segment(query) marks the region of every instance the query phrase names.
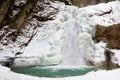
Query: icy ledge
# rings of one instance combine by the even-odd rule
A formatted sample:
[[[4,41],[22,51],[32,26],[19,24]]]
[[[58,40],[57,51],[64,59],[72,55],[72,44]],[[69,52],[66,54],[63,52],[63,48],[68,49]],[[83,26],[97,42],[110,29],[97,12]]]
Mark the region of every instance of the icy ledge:
[[[0,67],[0,80],[119,80],[120,79],[120,75],[119,72],[120,74],[120,69],[112,70],[110,71],[100,70],[96,72],[93,72],[93,71],[86,74],[87,75],[81,76],[68,77],[62,78],[48,78],[42,77],[42,78],[30,76],[16,73],[12,72],[9,68],[1,66]]]

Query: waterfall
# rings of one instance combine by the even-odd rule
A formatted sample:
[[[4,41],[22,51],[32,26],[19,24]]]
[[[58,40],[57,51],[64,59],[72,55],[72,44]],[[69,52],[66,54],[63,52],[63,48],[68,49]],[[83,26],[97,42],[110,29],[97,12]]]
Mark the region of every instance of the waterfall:
[[[91,53],[93,53],[94,47],[94,43],[92,39],[92,35],[94,31],[91,30],[93,30],[90,23],[91,23],[88,19],[89,16],[85,15],[85,13],[79,13],[82,11],[80,10],[79,9],[74,7],[70,7],[68,6],[65,11],[64,14],[66,13],[69,15],[64,15],[65,18],[67,18],[65,22],[64,23],[64,30],[63,37],[64,37],[61,49],[61,55],[63,56],[62,58],[61,65],[65,65],[80,66],[86,65],[87,62],[86,62],[89,58],[90,60]]]
[[[85,65],[84,57],[83,56],[80,52],[79,45],[79,38],[78,37],[80,33],[81,32],[79,27],[74,19],[73,20],[69,20],[66,24],[66,29],[65,30],[64,37],[65,37],[63,41],[63,45],[61,51],[62,56],[63,54],[62,63],[60,64],[65,65]]]
[[[57,15],[54,21],[47,21],[42,27],[37,29],[37,33],[33,39],[25,49],[22,55],[19,55],[19,56],[24,58],[19,59],[14,60],[15,66],[25,66],[42,65],[56,65],[56,64],[72,66],[82,66],[86,65],[86,61],[89,60],[93,60],[91,56],[94,51],[94,43],[91,36],[94,31],[89,19],[89,14],[85,15],[87,11],[83,9],[82,10],[76,7],[72,6],[61,6],[60,12]],[[34,59],[25,58],[27,55],[27,57],[31,57]],[[22,61],[25,60],[24,62]]]

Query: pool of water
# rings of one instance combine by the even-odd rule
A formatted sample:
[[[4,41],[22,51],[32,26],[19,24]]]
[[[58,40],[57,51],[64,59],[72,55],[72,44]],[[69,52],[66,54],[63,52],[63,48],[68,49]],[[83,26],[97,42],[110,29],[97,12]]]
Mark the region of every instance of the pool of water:
[[[78,67],[80,68],[76,67],[78,68],[73,67],[69,68],[61,67],[53,67],[49,66],[51,67],[35,67],[21,68],[17,68],[12,70],[15,72],[24,74],[40,77],[50,77],[54,78],[61,77],[76,76],[84,75],[85,74],[91,71],[94,71],[99,70],[95,67]]]

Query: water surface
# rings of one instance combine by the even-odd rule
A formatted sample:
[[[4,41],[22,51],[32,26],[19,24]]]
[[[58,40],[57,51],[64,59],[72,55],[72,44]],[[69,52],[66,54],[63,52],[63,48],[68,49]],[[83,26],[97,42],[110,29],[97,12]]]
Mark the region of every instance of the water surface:
[[[49,77],[53,78],[62,77],[74,76],[78,76],[83,75],[91,71],[95,71],[99,69],[95,68],[96,67],[91,67],[77,68],[73,67],[75,68],[66,68],[60,67],[62,68],[58,67],[30,67],[28,68],[21,68],[13,69],[14,72],[25,74],[39,77]]]

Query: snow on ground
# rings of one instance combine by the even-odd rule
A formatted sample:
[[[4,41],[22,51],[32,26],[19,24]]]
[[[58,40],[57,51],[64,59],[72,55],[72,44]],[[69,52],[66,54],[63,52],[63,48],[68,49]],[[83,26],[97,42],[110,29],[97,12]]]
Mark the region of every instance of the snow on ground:
[[[0,74],[0,80],[119,80],[120,79],[120,75],[119,72],[120,74],[120,69],[113,70],[109,71],[101,70],[95,72],[93,71],[86,74],[82,76],[67,77],[61,78],[50,78],[40,77],[42,78],[38,77],[35,77],[27,75],[20,74],[12,72],[9,68],[1,66],[0,67],[0,72],[1,76]]]

